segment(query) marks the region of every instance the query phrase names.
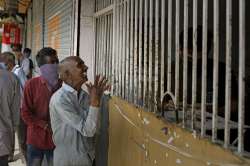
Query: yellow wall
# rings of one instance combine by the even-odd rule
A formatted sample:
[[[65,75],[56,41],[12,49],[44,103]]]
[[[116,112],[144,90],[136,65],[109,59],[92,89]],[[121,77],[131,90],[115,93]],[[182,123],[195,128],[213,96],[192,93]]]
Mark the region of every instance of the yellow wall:
[[[118,98],[114,97],[113,96],[109,104],[110,118],[110,125],[109,132],[110,136],[109,141],[109,166],[152,166],[156,165],[161,166],[206,166],[234,166],[238,165],[243,166],[250,166],[250,160],[242,159],[234,155],[230,152],[218,146],[213,144],[206,140],[202,140],[197,136],[174,125],[164,122],[160,119],[157,119],[154,114],[142,111],[143,110],[137,108]]]

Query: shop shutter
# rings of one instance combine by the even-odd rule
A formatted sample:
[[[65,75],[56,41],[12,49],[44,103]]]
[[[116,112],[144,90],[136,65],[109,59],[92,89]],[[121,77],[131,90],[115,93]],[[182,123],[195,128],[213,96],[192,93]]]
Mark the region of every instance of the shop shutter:
[[[45,46],[48,46],[53,48],[57,50],[58,54],[60,60],[66,57],[71,55],[72,51],[73,41],[72,32],[73,34],[73,0],[45,0],[45,34],[44,32],[45,38]]]

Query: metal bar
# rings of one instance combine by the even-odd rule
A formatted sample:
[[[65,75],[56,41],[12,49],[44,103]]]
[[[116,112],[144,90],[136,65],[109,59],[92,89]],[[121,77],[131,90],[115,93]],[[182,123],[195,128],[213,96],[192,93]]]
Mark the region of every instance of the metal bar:
[[[110,45],[109,43],[110,48],[110,52],[109,65],[110,65],[109,68],[110,68],[109,75],[109,81],[113,80],[112,79],[112,71],[114,67],[112,64],[113,60],[113,55],[111,54],[113,54],[112,50],[114,45],[112,44],[113,42],[113,32],[112,34],[113,30],[113,22],[114,24],[113,19],[113,15],[114,13],[110,15],[110,33],[109,31],[110,35]]]
[[[158,86],[159,80],[159,71],[158,73],[159,65],[159,0],[155,0],[155,66],[154,64],[155,69],[154,80],[155,85],[154,100],[155,98],[154,105],[154,111],[157,111],[157,106],[159,103],[159,99],[158,101],[159,97],[158,95],[159,89],[159,84]]]
[[[239,117],[238,136],[239,140],[238,147],[238,151],[239,153],[243,153],[244,149],[244,127],[245,121],[244,123],[245,113],[245,59],[246,61],[245,56],[246,56],[245,51],[245,35],[246,37],[245,30],[245,23],[246,19],[245,12],[246,14],[245,0],[240,0],[239,3],[239,47],[239,91],[239,104],[238,102]]]
[[[101,48],[102,42],[101,43],[102,39],[101,36],[102,38],[102,20],[103,19],[99,18],[100,22],[99,37],[99,47],[98,62],[98,74],[100,74],[101,68],[101,53],[102,49],[101,51],[102,46]]]
[[[196,109],[197,89],[197,34],[196,36],[197,28],[197,20],[198,4],[197,0],[193,0],[193,50],[192,54],[193,58],[192,63],[192,113],[191,120],[192,122],[191,127],[193,131],[195,128],[195,117],[196,119],[195,113]]]
[[[126,94],[125,95],[127,100],[129,100],[129,77],[130,73],[129,69],[130,65],[129,67],[130,60],[129,47],[130,49],[129,45],[129,41],[130,37],[129,39],[130,32],[129,34],[130,30],[129,32],[130,28],[129,30],[130,26],[130,1],[128,1],[126,2],[127,8],[127,12],[126,16],[127,20],[126,29],[126,91],[125,89]]]
[[[218,105],[218,94],[219,76],[219,2],[218,0],[214,0],[214,38],[213,44],[214,46],[214,50],[213,75],[213,109],[212,128],[212,141],[215,142],[217,138],[217,123]]]
[[[232,55],[232,0],[228,0],[226,5],[226,85],[225,104],[225,128],[224,143],[224,147],[227,148],[228,148],[230,141],[230,129],[229,125],[231,108],[231,68],[232,61],[231,63],[232,57],[231,59]]]
[[[105,71],[106,78],[109,78],[109,74],[110,70],[111,69],[109,65],[110,63],[109,64],[110,54],[111,56],[110,51],[110,18],[108,14],[107,16],[107,32],[106,30],[107,36],[107,46],[106,61],[105,60],[106,64],[105,62],[106,73]]]
[[[114,7],[114,5],[110,5],[108,6],[107,7],[100,10],[97,11],[99,12],[94,13],[94,17],[99,17],[110,13],[110,11],[111,13]]]
[[[99,37],[99,19],[95,19],[96,23],[96,27],[94,28],[96,28],[96,32],[95,37],[96,37],[95,44],[95,76],[98,72],[98,61],[99,47],[99,39],[98,41]]]
[[[179,69],[180,71],[179,66],[180,55],[179,57],[180,49],[180,44],[179,46],[180,41],[179,39],[180,27],[180,0],[176,0],[176,12],[175,16],[176,22],[175,20],[176,24],[175,35],[176,48],[175,53],[176,57],[175,64],[175,98],[176,108],[174,109],[178,109],[179,107],[179,95],[180,97],[179,90]]]
[[[101,74],[104,75],[105,73],[105,57],[106,51],[105,53],[106,49],[106,38],[105,40],[106,36],[106,25],[105,16],[103,16],[102,19],[102,50],[101,54],[102,52],[101,59]]]
[[[103,46],[104,44],[103,51],[103,56],[102,60],[103,62],[102,66],[103,70],[102,69],[104,77],[106,74],[107,68],[106,64],[107,60],[107,16],[103,16],[104,24],[104,31]]]
[[[130,96],[129,94],[130,98],[130,102],[133,102],[134,98],[134,78],[133,80],[134,76],[134,60],[133,56],[134,50],[134,19],[133,21],[134,17],[134,0],[131,0],[131,4],[129,5],[131,5],[130,12],[131,15],[130,20],[131,20],[130,25],[131,26],[130,29]]]
[[[112,43],[113,46],[112,51],[112,82],[111,80],[112,88],[112,93],[114,96],[116,89],[116,63],[117,65],[116,60],[116,47],[117,49],[116,44],[117,43],[116,40],[117,32],[116,27],[117,21],[116,17],[117,19],[117,0],[114,0],[113,21],[113,34],[112,38],[113,42],[112,41],[113,45]]]
[[[119,70],[119,63],[120,59],[119,50],[119,33],[120,35],[119,28],[119,22],[120,18],[119,20],[120,16],[119,17],[120,13],[120,8],[118,4],[117,7],[116,19],[117,17],[116,21],[117,19],[116,30],[116,55],[114,56],[118,57],[116,59],[116,94],[118,97],[119,93],[119,73],[120,75]],[[118,2],[120,1],[118,0],[117,0]]]
[[[150,0],[150,7],[149,11],[150,9],[149,20],[149,109],[151,112],[152,106],[152,101],[154,101],[153,90],[153,80],[152,76],[153,78],[153,73],[152,69],[153,65],[153,0]]]
[[[143,17],[143,0],[140,0],[139,3],[139,82],[138,93],[138,97],[139,105],[142,105],[142,91],[143,81],[142,77],[143,75],[142,70],[143,72],[142,67],[142,55],[143,43],[142,39],[143,31],[142,33],[143,29],[142,21]]]
[[[134,101],[136,105],[138,102],[138,27],[139,29],[138,22],[138,0],[136,0],[135,3],[135,32],[134,37],[135,35],[134,51],[134,94],[135,98]]]
[[[123,11],[121,3],[119,6],[120,10],[119,15],[119,44],[118,48],[119,52],[119,69],[118,67],[119,71],[119,85],[118,83],[119,89],[118,87],[120,98],[122,95],[122,46],[123,48],[122,43],[122,31],[123,25],[122,27],[123,19]]]
[[[188,0],[185,0],[184,3],[184,50],[183,57],[184,61],[183,68],[183,127],[185,127],[185,120],[186,114],[185,114],[187,110],[187,86],[188,82],[187,79],[188,63],[188,20]]]
[[[164,71],[165,63],[165,57],[164,59],[165,55],[165,0],[161,0],[161,73],[160,90],[161,92],[160,93],[161,99],[163,99],[164,93],[164,75],[165,69]]]
[[[202,93],[201,114],[201,136],[204,137],[206,133],[205,134],[206,129],[205,128],[206,112],[206,108],[207,90],[207,43],[208,19],[208,0],[204,0],[203,3],[203,31],[202,52]]]
[[[126,59],[126,47],[125,43],[126,39],[125,33],[126,27],[126,6],[125,1],[122,6],[123,6],[123,24],[122,28],[123,26],[122,37],[122,66],[121,64],[122,68],[122,95],[125,100],[125,75],[126,71],[125,73],[126,66],[125,66],[126,61],[125,57]]]
[[[172,70],[171,66],[172,60],[171,56],[172,58],[172,0],[169,0],[168,3],[168,64],[167,68],[168,66],[167,74],[168,72],[167,77],[167,91],[170,92],[171,90],[171,77],[172,73],[171,68]]]
[[[144,100],[143,98],[144,107],[147,107],[148,105],[148,0],[143,1],[145,2],[144,9],[144,75],[143,92]],[[166,0],[162,0],[164,1]]]

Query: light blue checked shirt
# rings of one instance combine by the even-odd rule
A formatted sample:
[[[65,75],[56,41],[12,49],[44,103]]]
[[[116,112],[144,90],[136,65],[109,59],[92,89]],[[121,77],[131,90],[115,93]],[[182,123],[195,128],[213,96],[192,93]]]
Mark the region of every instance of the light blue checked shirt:
[[[54,153],[54,166],[92,166],[93,159],[95,158],[95,137],[94,137],[98,127],[99,113],[99,108],[95,107],[89,106],[89,96],[85,91],[81,90],[80,94],[78,95],[77,91],[68,85],[63,83],[62,87],[52,96],[50,103],[50,112],[51,124],[53,132],[53,140],[56,146]]]

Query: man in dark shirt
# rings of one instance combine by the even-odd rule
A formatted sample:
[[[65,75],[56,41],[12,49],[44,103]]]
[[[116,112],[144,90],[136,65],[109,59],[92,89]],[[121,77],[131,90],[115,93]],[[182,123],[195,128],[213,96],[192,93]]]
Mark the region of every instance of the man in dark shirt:
[[[58,75],[57,70],[58,59],[56,50],[49,48],[42,48],[38,53],[36,57],[37,63],[39,68],[41,72],[41,76],[33,78],[28,81],[25,86],[24,93],[24,97],[21,110],[22,119],[23,119],[27,126],[27,152],[28,166],[40,165],[45,155],[48,162],[48,165],[52,165],[53,159],[53,151],[55,147],[52,138],[52,132],[50,122],[49,109],[49,105],[50,99],[52,95],[59,87]]]

